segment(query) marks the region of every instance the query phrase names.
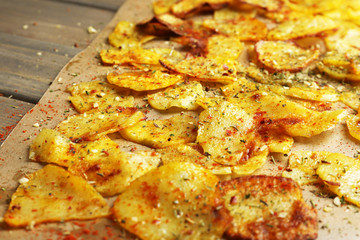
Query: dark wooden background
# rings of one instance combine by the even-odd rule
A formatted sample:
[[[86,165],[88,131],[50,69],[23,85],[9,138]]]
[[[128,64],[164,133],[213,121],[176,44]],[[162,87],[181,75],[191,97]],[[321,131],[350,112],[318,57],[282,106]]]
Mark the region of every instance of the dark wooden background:
[[[125,0],[0,0],[0,145],[25,113],[32,108],[39,100],[53,80],[65,64],[76,54],[86,47],[98,34],[90,34],[87,30],[90,25],[99,32],[104,28]]]

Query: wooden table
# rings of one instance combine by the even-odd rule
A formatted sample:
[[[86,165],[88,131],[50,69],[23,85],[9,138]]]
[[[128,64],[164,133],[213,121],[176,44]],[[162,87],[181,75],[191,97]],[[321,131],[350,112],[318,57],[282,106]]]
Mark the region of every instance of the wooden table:
[[[0,145],[25,113],[37,103],[60,70],[72,57],[86,47],[95,37],[97,33],[89,33],[88,27],[92,26],[99,32],[104,28],[125,0],[8,0],[0,0]]]

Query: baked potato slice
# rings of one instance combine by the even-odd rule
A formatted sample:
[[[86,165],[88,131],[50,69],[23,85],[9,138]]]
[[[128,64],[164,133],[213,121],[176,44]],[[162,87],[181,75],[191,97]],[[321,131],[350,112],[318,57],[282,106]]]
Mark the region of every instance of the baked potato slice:
[[[212,35],[212,36],[208,38],[208,40],[206,48],[206,55],[208,58],[225,57],[229,59],[237,60],[245,48],[245,44],[238,39],[238,37],[231,36],[217,35]]]

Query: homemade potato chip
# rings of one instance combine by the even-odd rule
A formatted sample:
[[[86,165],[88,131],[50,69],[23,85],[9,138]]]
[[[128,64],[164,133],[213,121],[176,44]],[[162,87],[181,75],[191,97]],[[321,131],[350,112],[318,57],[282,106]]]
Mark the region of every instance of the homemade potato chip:
[[[160,92],[154,93],[148,95],[148,101],[151,106],[156,109],[162,110],[166,110],[172,107],[176,107],[185,109],[190,110],[195,110],[200,106],[196,103],[196,99],[200,97],[205,97],[205,92],[203,91],[201,83],[197,82],[181,82],[166,89]]]
[[[167,164],[147,173],[130,184],[129,188],[117,198],[114,204],[113,211],[116,218],[121,226],[141,239],[217,239],[221,238],[230,221],[229,213],[224,207],[217,185],[219,180],[216,176],[203,168],[191,163],[182,162]]]
[[[276,11],[280,9],[283,3],[279,0],[239,0],[239,2],[244,3],[257,7],[259,7],[266,10],[270,12]]]
[[[258,41],[265,38],[268,32],[266,24],[255,18],[247,17],[242,17],[237,19],[223,20],[206,19],[203,23],[204,27],[213,30],[218,33],[229,36],[236,36],[239,40],[244,41]]]
[[[175,116],[168,119],[158,120],[152,120],[142,121],[120,131],[121,134],[125,139],[151,147],[156,148],[163,148],[172,145],[177,144],[194,142],[196,138],[197,132],[197,127],[198,121],[196,117],[189,114],[180,114]]]
[[[210,171],[214,174],[218,175],[231,174],[232,172],[231,167],[221,165],[217,163],[210,158],[205,156],[195,149],[193,149],[200,146],[194,145],[190,145],[181,144],[169,146],[165,148],[156,151],[161,154],[161,160],[164,165],[173,162],[190,162],[201,166]]]
[[[360,88],[355,86],[351,89],[351,91],[342,92],[340,95],[340,101],[352,108],[352,109],[357,110],[360,108]]]
[[[170,12],[171,11],[171,7],[178,1],[176,0],[156,0],[152,1],[152,7],[155,15],[158,15]]]
[[[7,224],[14,227],[32,225],[45,222],[52,222],[76,219],[93,219],[110,215],[109,207],[105,199],[102,198],[100,194],[83,179],[72,175],[62,168],[52,165],[47,165],[42,169],[28,176],[29,181],[21,184],[13,195],[10,203],[9,208],[5,214],[4,219]]]
[[[256,153],[256,155],[252,157],[251,157],[245,162],[241,164],[236,165],[231,167],[233,174],[232,176],[235,177],[244,176],[252,174],[257,170],[264,166],[267,160],[267,157],[269,152],[266,148],[264,151]]]
[[[113,107],[133,107],[134,103],[134,97],[125,92],[117,87],[101,81],[93,81],[89,82],[83,82],[70,86],[67,90],[73,95],[68,98],[79,113],[83,113],[91,110],[96,109],[100,111]]]
[[[144,43],[153,39],[155,37],[141,33],[137,28],[135,24],[127,21],[120,21],[116,26],[113,32],[110,34],[108,39],[110,44],[111,45],[117,48],[123,49],[127,49],[137,47],[139,47]]]
[[[133,125],[140,121],[144,119],[144,114],[135,108],[112,108],[104,111],[92,112],[71,116],[57,125],[58,126],[54,129],[69,138],[74,142],[86,141],[91,140],[95,140],[107,134],[112,133]]]
[[[352,158],[342,154],[338,153],[333,153],[326,158],[324,163],[320,164],[316,172],[332,192],[336,194],[341,198],[343,197],[345,200],[356,205],[360,207],[360,164],[359,159]]]
[[[343,67],[331,66],[329,66],[325,65],[321,62],[317,64],[317,67],[320,72],[329,76],[334,79],[339,80],[358,81],[360,81],[360,75],[358,74],[354,74],[348,69]]]
[[[280,177],[266,176],[247,176],[222,182],[220,185],[224,196],[225,205],[233,219],[231,222],[231,227],[226,231],[226,235],[232,238],[241,239],[299,239],[316,239],[317,235],[317,215],[316,210],[307,206],[302,198],[301,190],[295,182],[290,179]]]
[[[226,56],[226,58],[230,59],[237,60],[242,52],[244,51],[245,47],[244,43],[239,40],[238,37],[229,37],[222,35],[212,35],[212,36],[208,38],[208,42],[206,48],[206,57],[211,58],[222,57]]]
[[[358,115],[349,115],[346,120],[346,122],[350,135],[355,138],[359,140],[360,140],[360,116]]]
[[[304,11],[309,15],[317,13],[322,13],[336,9],[340,8],[344,3],[344,2],[340,0],[291,0],[290,1],[286,1],[286,5],[290,7],[292,10],[302,12],[300,11]]]
[[[324,39],[327,47],[329,50],[334,51],[346,52],[350,50],[356,49],[360,49],[360,44],[358,40],[360,37],[360,27],[350,23],[346,22],[342,22],[341,26],[339,26],[339,30],[335,33],[328,36]]]
[[[318,58],[320,54],[320,50],[314,49],[316,50],[304,49],[296,45],[295,43],[287,41],[260,41],[255,44],[255,48],[258,58],[259,62],[263,64],[267,68],[273,71],[285,71],[296,72],[301,70],[308,66],[312,62]]]
[[[297,151],[291,153],[289,157],[289,162],[286,171],[282,172],[282,177],[291,178],[295,181],[300,185],[303,185],[315,183],[319,183],[319,179],[316,173],[316,170],[322,161],[324,161],[332,152],[316,151]]]
[[[247,17],[254,18],[256,17],[256,11],[251,10],[249,11],[241,11],[241,12],[237,9],[235,9],[235,6],[230,6],[232,7],[225,7],[214,11],[214,20],[218,21],[225,20],[231,20],[243,17]]]
[[[327,17],[318,15],[313,17],[309,16],[299,19],[282,23],[273,29],[269,31],[267,36],[268,40],[282,40],[297,39],[306,37],[317,36],[324,36],[328,32],[335,31],[339,24]]]
[[[213,9],[218,9],[224,6],[228,3],[232,2],[232,0],[179,0],[173,5],[171,9],[173,14],[177,16],[178,17],[183,18],[195,12],[200,11],[204,8],[204,7],[209,6]]]
[[[144,91],[155,90],[163,88],[168,87],[177,83],[185,80],[185,76],[178,74],[174,74],[167,71],[159,70],[153,70],[149,69],[149,71],[139,72],[126,72],[120,73],[115,71],[108,74],[107,77],[108,82],[117,86],[131,89],[137,91]]]

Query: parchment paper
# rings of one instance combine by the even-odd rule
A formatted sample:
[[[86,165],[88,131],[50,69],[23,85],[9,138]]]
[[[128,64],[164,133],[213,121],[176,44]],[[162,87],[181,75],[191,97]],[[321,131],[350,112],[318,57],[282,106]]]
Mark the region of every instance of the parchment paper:
[[[0,213],[2,217],[8,206],[10,197],[18,185],[18,180],[26,174],[40,169],[43,165],[29,161],[28,156],[29,144],[41,128],[53,128],[67,116],[75,113],[67,99],[69,94],[64,91],[68,85],[76,82],[89,81],[93,79],[104,80],[107,72],[113,68],[101,65],[97,57],[100,50],[108,48],[107,37],[111,32],[118,21],[123,20],[138,22],[152,16],[151,2],[147,0],[128,0],[119,10],[109,24],[85,50],[74,57],[61,71],[40,101],[20,122],[4,143],[0,150]],[[67,236],[73,236],[79,239],[118,239],[136,239],[122,229],[111,219],[99,219],[90,221],[76,221],[61,223],[40,224],[31,230],[8,228],[4,222],[0,226],[0,239],[63,239]],[[319,197],[314,193],[314,188],[309,187],[304,190],[304,197],[308,203],[312,202],[318,210],[319,226],[319,239],[360,239],[360,217],[359,208],[349,205],[338,207],[333,205],[331,197]],[[356,149],[360,148],[357,141],[349,136],[344,124],[339,124],[336,128],[311,138],[296,138],[293,149],[316,150],[338,152],[351,156],[357,153]],[[268,164],[259,172],[273,175],[280,174],[277,165],[284,165],[285,157],[279,154],[273,156],[280,161],[273,164]],[[324,212],[323,208],[328,205],[334,209],[330,212]],[[37,123],[41,127],[36,127]]]

